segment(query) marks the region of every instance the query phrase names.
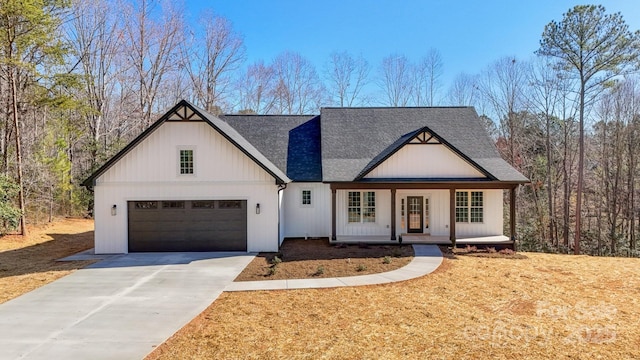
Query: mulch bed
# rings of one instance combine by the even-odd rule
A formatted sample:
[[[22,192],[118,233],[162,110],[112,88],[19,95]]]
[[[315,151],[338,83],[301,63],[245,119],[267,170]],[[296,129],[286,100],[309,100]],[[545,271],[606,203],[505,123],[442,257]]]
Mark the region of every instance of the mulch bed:
[[[372,245],[360,244],[340,245],[330,244],[328,239],[288,239],[283,242],[279,253],[260,253],[244,270],[234,281],[272,280],[338,277],[377,273],[389,271],[405,266],[412,260],[414,253],[411,245]],[[277,257],[281,262],[273,259]]]
[[[445,257],[455,259],[458,255],[474,257],[491,258],[514,259],[527,259],[527,256],[509,249],[495,250],[495,248],[486,246],[482,247],[470,246],[452,248],[445,246],[439,246],[440,250]]]

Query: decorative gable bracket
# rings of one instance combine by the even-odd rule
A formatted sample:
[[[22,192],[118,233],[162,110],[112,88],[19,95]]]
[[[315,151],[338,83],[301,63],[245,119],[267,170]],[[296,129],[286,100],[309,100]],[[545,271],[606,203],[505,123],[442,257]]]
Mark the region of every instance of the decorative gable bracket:
[[[442,143],[438,138],[426,131],[423,131],[410,140],[409,144],[442,144]]]
[[[203,121],[203,119],[195,112],[188,106],[183,106],[178,108],[174,112],[170,113],[167,119],[169,121]]]

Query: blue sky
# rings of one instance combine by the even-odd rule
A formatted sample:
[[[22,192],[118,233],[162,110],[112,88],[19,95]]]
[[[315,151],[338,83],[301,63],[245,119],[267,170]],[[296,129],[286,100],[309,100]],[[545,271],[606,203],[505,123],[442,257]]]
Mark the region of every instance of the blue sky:
[[[262,59],[268,62],[285,50],[295,51],[312,61],[320,73],[331,51],[346,50],[355,55],[362,54],[376,71],[383,57],[393,53],[403,54],[415,62],[432,47],[438,49],[443,59],[443,81],[446,89],[453,78],[462,71],[471,74],[478,73],[490,63],[504,56],[513,56],[525,60],[531,58],[538,45],[544,26],[552,20],[560,20],[565,11],[581,2],[558,0],[487,0],[483,1],[407,0],[386,1],[316,0],[262,0],[186,0],[188,12],[192,19],[206,7],[231,20],[235,29],[244,36],[248,63]],[[640,0],[612,0],[599,2],[610,12],[621,12],[632,30],[640,29]]]

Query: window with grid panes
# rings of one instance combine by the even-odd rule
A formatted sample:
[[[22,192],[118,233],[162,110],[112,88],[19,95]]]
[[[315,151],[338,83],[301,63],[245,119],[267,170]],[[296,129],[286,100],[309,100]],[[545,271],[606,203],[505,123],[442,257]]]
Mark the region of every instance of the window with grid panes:
[[[470,221],[473,223],[483,223],[483,192],[473,191],[471,193],[470,216]]]
[[[479,191],[458,191],[456,194],[456,222],[467,223],[481,223],[484,221],[483,212],[483,192]]]
[[[194,174],[194,155],[192,149],[182,149],[179,151],[179,155],[180,175],[189,175]]]
[[[311,199],[311,190],[302,190],[301,197],[301,204],[304,206],[309,206],[312,204]]]
[[[456,222],[468,222],[469,220],[468,216],[469,206],[468,192],[457,191],[455,197],[455,214]]]
[[[348,223],[374,223],[376,220],[376,196],[375,192],[369,191],[362,192],[354,191],[350,191],[348,194],[348,202],[347,206],[348,210]]]
[[[376,201],[375,196],[375,192],[363,192],[364,202],[362,211],[363,217],[363,223],[374,223],[376,220],[376,209],[375,205]]]
[[[361,192],[353,192],[349,191],[348,194],[348,223],[360,223],[361,207]]]

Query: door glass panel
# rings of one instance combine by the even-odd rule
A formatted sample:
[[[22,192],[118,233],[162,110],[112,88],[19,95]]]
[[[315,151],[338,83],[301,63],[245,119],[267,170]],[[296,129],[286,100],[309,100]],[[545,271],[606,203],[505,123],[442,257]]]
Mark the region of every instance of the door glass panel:
[[[406,227],[405,219],[405,200],[403,197],[401,200],[401,228],[403,231]]]
[[[421,229],[421,216],[422,216],[420,207],[421,207],[420,198],[410,197],[408,200],[408,211],[409,229]]]
[[[424,217],[424,223],[425,229],[429,229],[430,226],[429,221],[429,198],[425,198]]]

